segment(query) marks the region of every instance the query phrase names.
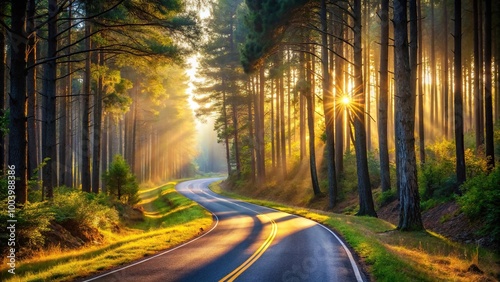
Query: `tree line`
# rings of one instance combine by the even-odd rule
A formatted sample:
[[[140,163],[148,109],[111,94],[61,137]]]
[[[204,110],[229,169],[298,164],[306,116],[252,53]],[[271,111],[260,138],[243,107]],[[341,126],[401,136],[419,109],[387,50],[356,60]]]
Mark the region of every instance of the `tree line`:
[[[317,158],[318,148],[323,147],[330,208],[338,202],[339,182],[343,174],[343,154],[353,146],[356,154],[359,202],[358,215],[376,216],[367,161],[369,151],[375,151],[379,158],[382,191],[397,190],[400,203],[399,230],[417,230],[423,228],[420,212],[417,169],[426,163],[425,145],[443,138],[453,138],[456,145],[456,178],[455,193],[466,178],[464,132],[473,131],[476,137],[476,153],[487,161],[489,171],[495,166],[493,121],[499,119],[500,106],[498,70],[500,53],[498,41],[498,19],[492,16],[500,8],[490,1],[400,0],[309,1],[305,0],[274,1],[270,0],[220,1],[212,1],[211,10],[212,16],[206,23],[209,34],[203,49],[201,69],[205,82],[198,87],[197,101],[204,106],[198,111],[198,115],[209,115],[215,107],[218,111],[216,128],[221,142],[225,144],[228,173],[238,179],[245,179],[261,184],[270,179],[281,180],[293,177],[290,173],[304,161],[308,162],[313,193],[321,195]],[[396,168],[394,176],[390,174],[393,163]],[[391,185],[391,179],[395,179],[396,185]]]
[[[56,186],[78,187],[84,191],[94,193],[107,192],[101,178],[115,154],[122,154],[140,181],[158,181],[176,177],[184,177],[193,173],[194,120],[190,111],[186,111],[187,96],[187,78],[184,74],[183,61],[201,35],[197,17],[182,0],[155,0],[138,2],[125,0],[106,1],[54,0],[14,0],[0,2],[0,63],[0,107],[3,124],[0,150],[1,170],[5,171],[6,163],[16,166],[16,199],[19,204],[27,203],[29,189],[42,189],[42,198],[51,199]]]

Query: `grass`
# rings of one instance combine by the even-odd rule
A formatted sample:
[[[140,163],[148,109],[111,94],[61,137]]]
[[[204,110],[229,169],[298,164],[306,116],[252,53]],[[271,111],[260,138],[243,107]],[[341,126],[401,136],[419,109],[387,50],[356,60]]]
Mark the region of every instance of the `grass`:
[[[214,192],[260,205],[267,206],[278,210],[308,218],[325,225],[334,230],[343,237],[359,256],[365,268],[373,280],[379,281],[494,281],[500,278],[499,256],[493,252],[473,246],[454,243],[439,235],[428,231],[414,232],[400,232],[395,230],[395,226],[385,221],[375,218],[330,213],[302,208],[293,207],[266,200],[256,200],[223,190],[217,182],[210,187]],[[475,273],[467,270],[473,264],[477,265],[484,273]]]
[[[179,194],[175,190],[175,181],[168,184],[152,188],[141,189],[139,193],[142,200],[140,204],[143,206],[145,215],[144,220],[122,230],[118,234],[107,231],[102,231],[106,238],[106,243],[98,246],[92,246],[73,251],[63,250],[57,247],[40,253],[32,259],[17,263],[15,276],[6,273],[5,262],[2,266],[0,280],[5,281],[65,281],[83,277],[154,254],[165,249],[171,248],[199,235],[200,228],[207,229],[212,223],[212,216],[200,206]]]

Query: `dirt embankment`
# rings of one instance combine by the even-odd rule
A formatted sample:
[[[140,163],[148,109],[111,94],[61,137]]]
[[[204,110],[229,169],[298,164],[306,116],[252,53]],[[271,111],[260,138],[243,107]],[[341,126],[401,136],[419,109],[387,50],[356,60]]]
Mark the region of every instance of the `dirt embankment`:
[[[459,205],[455,202],[447,202],[449,203],[440,204],[422,213],[422,218],[425,228],[441,235],[453,241],[468,243],[474,243],[486,247],[499,247],[493,245],[491,238],[486,235],[482,235],[478,232],[482,228],[482,223],[478,221],[471,221],[466,215],[460,211]],[[377,211],[378,217],[397,225],[399,218],[399,201],[396,200],[381,208]]]

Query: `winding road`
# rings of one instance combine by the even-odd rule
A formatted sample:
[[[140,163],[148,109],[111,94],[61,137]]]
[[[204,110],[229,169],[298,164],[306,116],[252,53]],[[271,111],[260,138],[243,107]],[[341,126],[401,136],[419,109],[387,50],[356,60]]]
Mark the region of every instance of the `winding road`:
[[[281,281],[367,281],[364,275],[359,269],[351,253],[342,241],[331,231],[325,227],[310,220],[275,210],[220,196],[209,190],[207,185],[217,179],[202,179],[179,183],[176,188],[180,193],[197,202],[211,212],[214,218],[214,225],[201,236],[182,245],[109,272],[90,278],[84,281],[208,281]]]

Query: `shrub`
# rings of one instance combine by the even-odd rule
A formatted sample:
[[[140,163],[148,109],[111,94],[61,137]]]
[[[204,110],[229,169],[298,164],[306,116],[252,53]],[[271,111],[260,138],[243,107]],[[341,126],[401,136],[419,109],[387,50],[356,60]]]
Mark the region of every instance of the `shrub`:
[[[103,179],[106,185],[109,194],[119,200],[126,204],[133,205],[139,202],[138,190],[139,186],[136,180],[135,176],[130,170],[129,166],[125,160],[121,155],[116,155],[113,162],[110,165],[108,169],[103,176]]]
[[[463,195],[457,199],[462,211],[471,218],[483,221],[484,222],[484,226],[480,232],[484,234],[490,234],[493,239],[498,243],[500,243],[500,225],[497,223],[500,222],[500,207],[498,204],[500,201],[500,167],[497,166],[489,175],[483,174],[477,176],[466,181],[462,186]]]
[[[115,209],[109,206],[111,205],[105,194],[96,194],[88,193],[73,189],[64,187],[58,187],[55,192],[51,207],[56,222],[60,223],[69,222],[67,221],[75,222],[82,226],[96,227],[106,227],[114,222],[118,221],[118,215]]]
[[[377,197],[377,202],[380,207],[382,207],[390,203],[396,199],[397,199],[397,193],[396,189],[392,189],[387,191],[379,193]]]
[[[455,169],[456,156],[455,155],[455,146],[452,141],[446,140],[434,144],[426,148],[426,154],[427,156],[426,163],[420,168],[419,183],[422,200],[426,201],[432,198],[436,198],[440,200],[450,197],[454,192],[458,192],[458,186],[456,178]],[[486,162],[484,156],[477,156],[471,148],[465,150],[466,172],[468,180],[469,179],[486,172]]]
[[[27,250],[25,251],[39,249],[45,242],[42,232],[47,231],[51,220],[54,218],[54,213],[50,211],[46,202],[41,203],[28,203],[22,208],[17,208],[15,213],[16,225],[16,244],[22,244],[22,249]],[[6,220],[10,219],[7,212],[2,212],[0,215],[0,227],[2,231],[0,236],[1,242],[6,242],[8,234],[6,229],[8,224]],[[0,203],[0,210],[7,211],[8,202],[3,198]]]
[[[372,188],[376,188],[380,186],[381,184],[380,167],[380,163],[378,157],[378,152],[371,151],[369,152],[368,153],[368,166],[370,178],[370,180]]]
[[[23,249],[37,249],[44,244],[44,237],[42,236],[42,232],[48,230],[49,223],[54,217],[48,208],[47,203],[29,203],[29,202],[22,207],[17,206],[15,212],[17,240],[16,244],[23,243]],[[3,210],[0,214],[0,228],[3,232],[0,232],[0,241],[5,242],[8,238],[7,225],[10,218],[8,212],[8,182],[6,177],[2,176],[0,179],[0,210]],[[5,247],[0,253],[8,249]]]

